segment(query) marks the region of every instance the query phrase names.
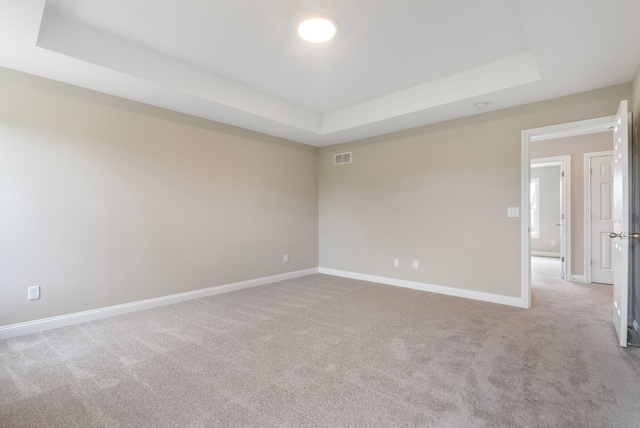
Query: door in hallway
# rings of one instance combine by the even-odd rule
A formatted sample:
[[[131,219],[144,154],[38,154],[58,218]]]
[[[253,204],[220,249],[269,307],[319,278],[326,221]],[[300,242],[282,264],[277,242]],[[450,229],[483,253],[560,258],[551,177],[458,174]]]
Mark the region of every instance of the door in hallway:
[[[613,286],[614,290],[613,303],[613,322],[617,333],[620,346],[627,347],[628,328],[629,254],[629,230],[630,224],[629,197],[630,193],[629,164],[629,120],[627,102],[625,99],[621,104],[615,119],[614,138],[613,192],[613,232],[611,236],[614,242],[613,253],[613,267],[614,273]]]
[[[613,155],[591,157],[590,174],[590,208],[591,216],[590,223],[591,255],[591,282],[613,284],[613,241],[609,234],[613,229]]]

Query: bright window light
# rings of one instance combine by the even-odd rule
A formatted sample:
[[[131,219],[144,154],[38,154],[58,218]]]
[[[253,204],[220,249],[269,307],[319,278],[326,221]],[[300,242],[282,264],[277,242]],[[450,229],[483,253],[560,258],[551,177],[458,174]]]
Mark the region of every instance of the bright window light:
[[[530,221],[531,239],[540,239],[540,178],[532,178],[530,185]]]

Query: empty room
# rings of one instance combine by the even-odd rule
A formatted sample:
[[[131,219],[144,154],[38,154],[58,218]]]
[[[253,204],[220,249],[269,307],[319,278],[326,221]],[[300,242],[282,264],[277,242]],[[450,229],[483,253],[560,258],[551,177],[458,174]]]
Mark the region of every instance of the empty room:
[[[0,427],[540,427],[634,427],[640,424],[640,103],[640,5],[637,0],[510,0],[304,1],[0,0]]]

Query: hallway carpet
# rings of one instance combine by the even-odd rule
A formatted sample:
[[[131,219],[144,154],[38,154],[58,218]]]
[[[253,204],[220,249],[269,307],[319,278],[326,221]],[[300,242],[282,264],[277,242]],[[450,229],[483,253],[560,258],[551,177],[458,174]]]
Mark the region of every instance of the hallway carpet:
[[[611,286],[567,283],[534,271],[533,309],[527,310],[319,274],[7,340],[0,342],[0,427],[223,427],[242,426],[269,427],[416,426],[439,427],[639,427],[640,421],[640,349],[618,348],[611,318]]]

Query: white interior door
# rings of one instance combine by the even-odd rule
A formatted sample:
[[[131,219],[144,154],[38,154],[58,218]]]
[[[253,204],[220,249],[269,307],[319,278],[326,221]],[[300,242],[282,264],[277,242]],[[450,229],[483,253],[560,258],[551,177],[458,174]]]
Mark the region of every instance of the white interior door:
[[[567,261],[568,255],[566,241],[567,241],[566,234],[566,226],[568,221],[571,221],[567,217],[567,191],[566,166],[565,162],[561,162],[560,183],[560,204],[559,223],[557,224],[560,228],[560,242],[561,264],[561,278],[564,280],[569,280],[567,269]]]
[[[614,133],[613,198],[613,232],[611,236],[614,242],[613,255],[613,281],[614,295],[613,320],[619,340],[620,346],[627,347],[628,301],[628,277],[629,241],[628,236],[630,220],[629,215],[629,125],[627,101],[623,100],[620,104],[615,121]]]
[[[614,241],[609,235],[613,228],[613,155],[590,157],[590,207],[591,217],[590,222],[591,258],[591,282],[607,284],[613,284],[613,259]]]

